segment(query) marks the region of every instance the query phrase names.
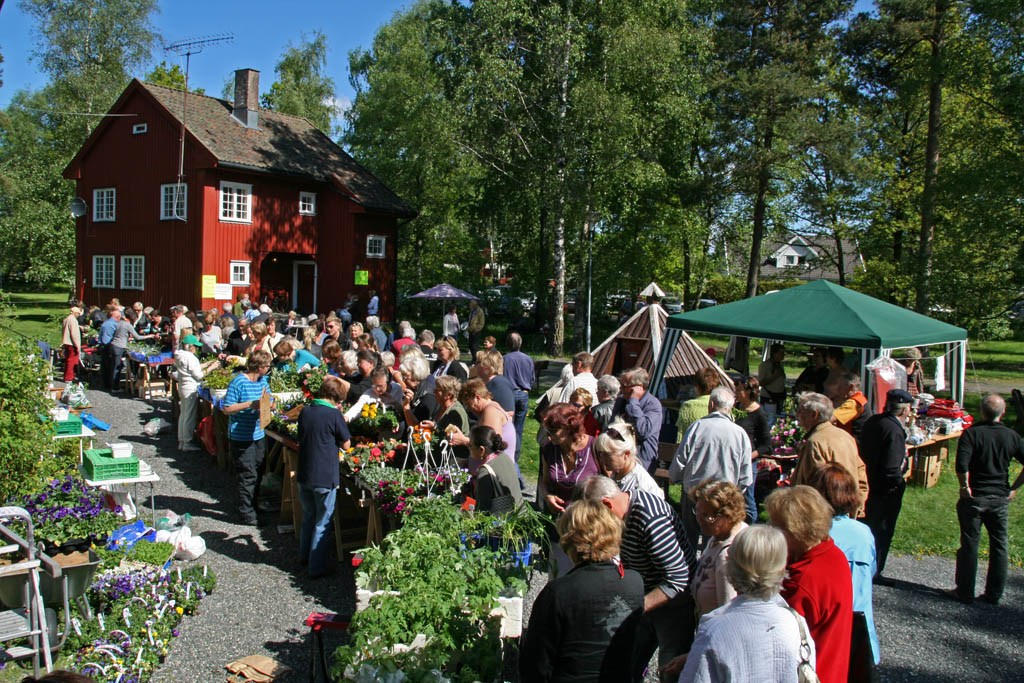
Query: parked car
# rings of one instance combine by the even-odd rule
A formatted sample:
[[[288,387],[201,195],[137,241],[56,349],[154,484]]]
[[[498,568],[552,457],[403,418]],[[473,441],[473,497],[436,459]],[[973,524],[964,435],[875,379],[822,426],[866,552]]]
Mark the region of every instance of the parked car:
[[[667,296],[661,299],[660,304],[665,309],[668,314],[672,314],[681,313],[683,309],[682,302],[679,298],[675,297]]]
[[[628,290],[619,290],[614,293],[607,296],[606,301],[608,309],[617,312],[619,311],[624,301],[627,300],[632,301],[633,297],[632,293]]]
[[[704,298],[699,300],[698,304],[698,308],[706,308],[714,306],[718,304],[717,300],[708,298]]]

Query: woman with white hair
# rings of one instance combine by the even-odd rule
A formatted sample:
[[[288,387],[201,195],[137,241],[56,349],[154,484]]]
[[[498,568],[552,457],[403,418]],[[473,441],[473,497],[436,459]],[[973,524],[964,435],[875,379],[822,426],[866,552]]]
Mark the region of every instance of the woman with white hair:
[[[664,493],[649,473],[641,466],[637,457],[637,448],[632,425],[618,419],[594,439],[593,449],[601,469],[605,474],[617,482],[622,491],[628,492],[643,490],[664,500]]]
[[[813,667],[815,663],[814,643],[808,635],[802,644],[802,634],[807,634],[807,625],[803,618],[788,607],[779,595],[785,573],[787,554],[787,541],[780,530],[764,525],[754,525],[738,535],[732,545],[727,562],[728,579],[738,594],[735,598],[701,618],[696,636],[679,679],[680,683],[728,681],[743,681],[747,683],[797,683],[799,667],[804,660]]]
[[[437,407],[437,403],[434,393],[435,381],[430,372],[429,363],[416,346],[415,351],[404,354],[399,364],[399,370],[404,391],[403,406],[406,423],[410,425],[418,425],[421,421],[431,419]]]

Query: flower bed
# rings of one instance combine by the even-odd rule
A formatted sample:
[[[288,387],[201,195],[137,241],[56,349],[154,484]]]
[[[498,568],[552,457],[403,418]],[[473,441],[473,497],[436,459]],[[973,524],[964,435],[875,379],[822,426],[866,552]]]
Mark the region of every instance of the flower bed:
[[[75,614],[74,630],[69,636],[66,648],[73,653],[69,659],[73,670],[91,676],[98,681],[147,681],[160,663],[164,661],[178,632],[177,628],[184,616],[199,614],[199,602],[214,589],[217,580],[205,566],[171,571],[152,569],[105,572],[96,578],[86,595],[96,612],[93,620],[85,620],[81,614]]]
[[[44,543],[47,553],[52,554],[63,548],[64,551],[86,548],[94,541],[105,539],[107,535],[123,524],[120,507],[109,509],[102,491],[85,485],[80,479],[68,475],[60,479],[51,479],[42,488],[40,492],[9,501],[9,504],[23,507],[32,516],[35,539]]]

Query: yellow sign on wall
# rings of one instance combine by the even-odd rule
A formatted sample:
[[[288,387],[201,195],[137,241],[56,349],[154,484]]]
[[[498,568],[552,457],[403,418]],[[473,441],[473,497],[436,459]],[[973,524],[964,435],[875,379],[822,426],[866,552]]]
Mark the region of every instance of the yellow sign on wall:
[[[207,275],[203,274],[201,278],[202,285],[201,290],[202,291],[201,296],[204,299],[214,299],[216,292],[216,275]]]
[[[369,281],[369,274],[367,270],[355,270],[354,285],[368,285]]]

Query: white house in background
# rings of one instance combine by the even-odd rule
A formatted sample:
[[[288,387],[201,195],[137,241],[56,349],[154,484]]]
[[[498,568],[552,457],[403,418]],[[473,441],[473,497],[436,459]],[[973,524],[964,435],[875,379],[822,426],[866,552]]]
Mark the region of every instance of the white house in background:
[[[762,264],[760,273],[762,278],[792,278],[806,280],[826,279],[835,282],[839,281],[839,263],[843,263],[843,273],[848,282],[856,273],[864,268],[864,261],[856,242],[844,239],[837,245],[836,240],[829,235],[809,236],[788,232],[782,239],[769,240],[765,242],[763,252],[767,255]]]

